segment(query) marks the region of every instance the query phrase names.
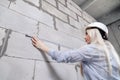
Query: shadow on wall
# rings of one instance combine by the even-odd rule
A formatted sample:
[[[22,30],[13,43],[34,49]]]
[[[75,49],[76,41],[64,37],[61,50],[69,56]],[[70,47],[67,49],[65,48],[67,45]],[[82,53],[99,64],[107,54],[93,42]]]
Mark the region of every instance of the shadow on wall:
[[[44,56],[45,61],[47,61],[48,63],[46,63],[48,70],[49,68],[50,75],[51,75],[53,80],[62,80],[58,75],[56,71],[51,65],[52,64],[49,64],[48,65],[49,61],[48,59],[43,51],[39,50],[42,54],[43,58]]]
[[[8,40],[10,37],[9,35],[11,34],[12,30],[8,29],[5,30],[5,36],[3,38],[1,38],[2,39],[2,45],[0,45],[0,58],[4,55],[5,52],[8,44]],[[4,32],[3,32],[4,33]],[[0,37],[1,37],[1,36]]]

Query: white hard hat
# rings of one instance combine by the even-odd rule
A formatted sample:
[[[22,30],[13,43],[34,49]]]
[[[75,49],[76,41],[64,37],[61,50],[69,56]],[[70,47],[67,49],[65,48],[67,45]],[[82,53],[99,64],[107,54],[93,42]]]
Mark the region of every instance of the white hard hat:
[[[108,35],[108,29],[106,25],[100,22],[94,22],[90,24],[86,27],[88,28],[92,27],[90,28],[94,27],[98,28],[102,30]]]

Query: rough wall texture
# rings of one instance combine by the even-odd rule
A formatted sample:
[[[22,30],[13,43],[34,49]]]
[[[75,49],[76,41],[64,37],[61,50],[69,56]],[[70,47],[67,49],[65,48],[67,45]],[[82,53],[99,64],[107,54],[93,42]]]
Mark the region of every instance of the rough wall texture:
[[[91,22],[95,21],[95,19],[93,18],[85,12],[80,9],[75,3],[70,0],[0,0],[0,58],[0,80],[81,80],[82,77],[80,75],[79,68],[74,67],[76,64],[57,63],[56,61],[52,60],[50,56],[43,54],[35,48],[32,46],[30,38],[25,36],[26,34],[31,36],[35,35],[37,36],[44,41],[44,43],[50,47],[50,49],[61,50],[67,50],[77,48],[85,44],[83,36],[84,36],[84,26],[85,26]]]

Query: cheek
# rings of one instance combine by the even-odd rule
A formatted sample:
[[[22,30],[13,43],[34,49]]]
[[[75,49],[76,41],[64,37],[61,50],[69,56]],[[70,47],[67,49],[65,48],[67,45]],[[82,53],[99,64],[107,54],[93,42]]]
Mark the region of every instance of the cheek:
[[[90,36],[89,36],[87,38],[90,42]]]
[[[87,43],[90,44],[91,42],[90,36],[88,36],[88,38]]]
[[[85,38],[87,41],[89,38],[89,36],[87,34]]]
[[[88,41],[88,38],[86,34],[85,39],[85,41]]]
[[[85,36],[85,41],[88,42],[90,42],[90,36],[88,35]]]

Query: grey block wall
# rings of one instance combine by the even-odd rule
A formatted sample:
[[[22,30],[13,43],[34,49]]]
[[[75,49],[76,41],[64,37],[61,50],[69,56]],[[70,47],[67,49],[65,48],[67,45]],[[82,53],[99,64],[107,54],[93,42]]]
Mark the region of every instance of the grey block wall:
[[[51,49],[60,50],[65,51],[63,50],[68,50],[78,48],[84,45],[85,45],[84,38],[84,27],[90,23],[95,21],[95,19],[88,14],[82,10],[71,0],[0,0],[0,80],[81,80],[82,78],[80,72],[79,67],[76,68],[76,64],[79,64],[77,63],[57,63],[56,61],[52,60],[50,56],[46,55],[42,52],[38,51],[36,48],[35,49],[31,43],[31,38],[25,36],[26,34],[30,36],[37,36]]]

